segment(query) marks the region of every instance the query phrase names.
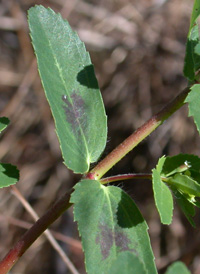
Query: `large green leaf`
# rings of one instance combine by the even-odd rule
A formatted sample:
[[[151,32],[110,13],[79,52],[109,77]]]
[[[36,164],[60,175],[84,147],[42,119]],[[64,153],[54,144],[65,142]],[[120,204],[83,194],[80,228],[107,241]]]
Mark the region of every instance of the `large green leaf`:
[[[188,104],[189,110],[189,116],[193,116],[194,121],[200,134],[200,100],[200,84],[196,84],[191,87],[191,90],[187,97],[186,96],[185,103],[186,101],[189,105]]]
[[[10,121],[9,120],[7,117],[0,117],[0,133],[7,127]]]
[[[185,61],[184,66],[184,70],[183,70],[185,77],[189,79],[187,80],[193,81],[195,78],[195,73],[200,67],[200,56],[197,54],[195,49],[199,42],[199,33],[198,26],[197,22],[196,22],[200,14],[200,0],[195,0],[191,17],[190,25],[188,35],[186,47]]]
[[[42,6],[37,6],[30,9],[28,13],[30,31],[34,49],[37,57],[39,72],[46,96],[51,108],[55,122],[56,130],[58,135],[65,164],[76,173],[83,173],[88,171],[90,163],[97,161],[105,146],[107,135],[107,121],[101,95],[88,52],[76,33],[70,27],[67,21],[62,19],[61,15],[55,13],[49,8],[47,9]]]
[[[160,158],[158,164],[154,170],[153,168],[152,175],[153,188],[155,203],[157,208],[160,216],[161,222],[164,224],[170,224],[172,220],[173,210],[173,200],[171,192],[167,185],[161,180],[161,174],[160,176],[165,161],[165,157],[161,157],[163,158]]]
[[[108,272],[105,273],[110,274],[120,274],[118,273],[127,274],[147,274],[147,272],[145,269],[144,265],[139,259],[136,254],[132,253],[128,251],[124,251],[126,252],[121,252],[117,257],[117,258],[113,263],[111,267]]]
[[[14,166],[10,164],[1,163],[0,166],[0,188],[7,187],[16,183],[19,179],[19,173],[18,169]]]
[[[131,252],[136,255],[144,265],[145,269],[148,274],[152,273],[153,274],[157,273],[155,266],[154,259],[147,230],[148,229],[147,225],[138,209],[131,198],[124,192],[120,188],[112,186],[107,187],[102,185],[97,181],[91,180],[83,180],[75,186],[75,190],[71,198],[70,202],[74,203],[74,217],[78,224],[79,232],[82,239],[82,243],[85,254],[86,265],[86,269],[89,274],[107,273],[109,269],[120,253],[127,251]]]
[[[187,268],[184,263],[183,263],[179,261],[176,262],[172,264],[172,265],[168,267],[167,272],[166,270],[165,274],[191,274],[191,273]]]

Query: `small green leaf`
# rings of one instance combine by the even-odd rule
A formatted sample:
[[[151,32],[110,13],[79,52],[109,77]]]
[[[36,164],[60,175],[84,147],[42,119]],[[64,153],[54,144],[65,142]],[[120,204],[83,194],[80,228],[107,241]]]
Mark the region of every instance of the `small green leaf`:
[[[200,197],[200,184],[199,184],[194,180],[190,177],[186,175],[179,174],[175,174],[174,176],[169,178],[167,182],[173,189],[174,187],[181,192],[186,194],[192,196]]]
[[[199,157],[195,155],[185,154],[178,154],[178,155],[170,157],[171,156],[166,157],[166,159],[162,168],[161,174],[163,177],[167,177],[176,173],[187,173],[187,171],[196,173],[195,177],[196,175],[197,177],[197,173],[200,173],[200,159]]]
[[[185,100],[189,105],[188,104],[189,110],[189,116],[193,116],[194,121],[197,127],[199,133],[200,135],[200,107],[199,109],[200,103],[200,84],[196,84],[191,87],[191,90]]]
[[[107,135],[107,120],[102,99],[89,55],[85,48],[84,44],[79,38],[77,34],[72,30],[67,21],[62,19],[61,15],[55,13],[49,8],[47,9],[42,6],[37,6],[29,10],[28,15],[30,31],[34,49],[37,58],[39,71],[42,83],[55,121],[56,129],[60,144],[65,164],[76,173],[84,173],[88,171],[90,163],[97,161],[105,147]]]
[[[196,21],[200,14],[200,0],[196,0],[194,1],[193,10],[191,15],[190,26],[189,31],[193,28],[196,22]]]
[[[116,260],[113,263],[111,267],[107,273],[110,274],[117,274],[121,273],[126,274],[147,274],[147,272],[144,267],[144,265],[139,259],[136,254],[127,251],[125,252],[119,253]]]
[[[10,164],[1,163],[0,166],[0,188],[7,187],[16,183],[19,179],[19,172],[16,166],[14,166]]]
[[[195,228],[196,226],[194,221],[193,218],[195,215],[195,209],[193,203],[188,199],[183,194],[176,190],[175,192],[174,190],[174,194],[177,202],[184,214],[192,226]]]
[[[164,162],[162,156],[157,167],[157,171],[161,174],[154,174],[155,178],[159,181],[159,176],[164,180],[173,192],[176,199],[183,212],[191,224],[195,227],[195,224],[192,217],[195,215],[195,211],[194,206],[200,207],[200,203],[196,197],[200,197],[200,158],[195,155],[181,154],[178,155],[164,158]]]
[[[97,181],[91,180],[83,180],[75,186],[75,190],[71,198],[70,202],[74,203],[74,217],[78,224],[79,231],[82,241],[82,245],[85,253],[86,269],[89,274],[100,273],[107,273],[109,269],[121,253],[129,251],[138,257],[140,261],[144,264],[145,269],[148,274],[153,274],[157,273],[154,261],[154,257],[151,249],[149,237],[147,231],[148,227],[141,214],[131,198],[124,192],[120,188],[112,186],[106,187],[102,185]]]
[[[199,42],[199,36],[198,27],[197,25],[193,27],[188,38],[186,46],[186,51],[184,63],[184,67],[183,72],[185,77],[190,81],[194,81],[195,77],[195,73],[200,67],[200,57],[196,52],[196,47],[198,46]]]
[[[166,270],[165,274],[191,274],[191,273],[187,268],[184,263],[183,263],[179,261],[176,262],[172,264],[172,265],[168,267],[167,272]]]
[[[155,203],[159,213],[161,221],[164,224],[170,224],[172,220],[173,210],[173,200],[171,192],[168,187],[164,182],[162,182],[160,173],[161,173],[166,157],[162,157],[161,159],[160,157],[158,164],[154,170],[153,168],[152,174],[153,184],[153,188]]]
[[[0,133],[7,127],[10,122],[8,118],[6,117],[0,117]]]
[[[200,206],[200,204],[196,198],[195,199],[195,194],[199,195],[200,185],[200,158],[195,155],[184,154],[180,154],[175,156],[170,157],[166,157],[165,161],[162,167],[161,176],[165,178],[165,181],[170,187],[173,192],[177,202],[188,220],[191,224],[191,225],[195,227],[195,224],[192,217],[195,215],[195,210],[194,206]]]
[[[187,80],[193,81],[195,78],[195,73],[200,67],[200,56],[197,54],[195,49],[199,42],[199,34],[197,22],[196,22],[200,14],[200,1],[196,0],[193,7],[193,11],[191,17],[190,26],[187,39],[186,50],[184,66],[184,70],[183,70],[185,77],[189,79]]]

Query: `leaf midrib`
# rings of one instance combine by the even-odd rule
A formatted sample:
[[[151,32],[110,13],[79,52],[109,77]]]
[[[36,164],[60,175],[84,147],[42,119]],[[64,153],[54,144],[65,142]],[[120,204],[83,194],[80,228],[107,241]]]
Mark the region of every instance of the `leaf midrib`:
[[[65,83],[62,71],[62,68],[61,68],[54,52],[52,44],[46,32],[45,28],[43,28],[43,24],[41,24],[41,21],[39,16],[39,21],[45,35],[49,44],[49,46],[52,52],[52,55],[54,59],[55,63],[55,67],[57,67],[59,73],[58,73],[60,78],[62,82],[66,92],[69,100],[73,108],[73,111],[75,114],[74,109],[74,105],[72,100],[70,96],[69,97],[69,93]],[[87,156],[88,156],[86,160],[88,165],[88,166],[87,170],[89,167],[90,161],[88,161],[88,157],[89,159],[90,157],[90,153],[89,153],[85,135],[83,129],[79,120],[79,119],[76,118],[77,121],[80,129],[80,133],[81,133],[87,154]],[[62,21],[63,27],[65,28],[65,25],[63,23],[65,21]],[[78,48],[79,55],[81,58],[82,59],[81,55]],[[57,20],[60,22],[59,17]],[[56,23],[54,27],[55,29],[56,27]],[[77,45],[76,46],[78,49]]]

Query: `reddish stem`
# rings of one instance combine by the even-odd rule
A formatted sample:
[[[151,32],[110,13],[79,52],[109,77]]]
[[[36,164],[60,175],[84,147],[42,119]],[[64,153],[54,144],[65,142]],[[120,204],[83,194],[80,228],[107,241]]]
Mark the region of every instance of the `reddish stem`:
[[[137,179],[145,179],[152,180],[152,174],[146,173],[140,173],[136,174],[127,174],[112,176],[105,178],[101,179],[100,182],[100,183],[105,184],[112,182],[120,181],[124,180]]]
[[[0,274],[6,274],[13,266],[19,259],[24,253],[33,243],[58,217],[71,206],[70,202],[69,201],[70,197],[70,193],[67,193],[59,199],[38,221],[26,232],[16,244],[3,259],[0,263]]]
[[[109,170],[129,152],[151,133],[168,118],[185,103],[184,101],[190,90],[190,87],[187,87],[173,100],[165,107],[159,112],[156,114],[126,139],[110,153],[91,170],[89,174],[93,176],[94,179],[98,180]]]

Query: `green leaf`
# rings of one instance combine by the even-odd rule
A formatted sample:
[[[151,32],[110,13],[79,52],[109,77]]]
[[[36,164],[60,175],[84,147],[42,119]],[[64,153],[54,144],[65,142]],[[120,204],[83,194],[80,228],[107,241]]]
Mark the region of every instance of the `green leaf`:
[[[84,173],[88,171],[90,163],[97,161],[105,147],[107,135],[107,121],[103,103],[89,55],[85,48],[84,44],[70,27],[67,21],[62,19],[61,15],[55,13],[49,8],[47,9],[42,6],[37,6],[29,10],[28,15],[30,31],[34,49],[37,58],[39,71],[41,79],[55,122],[57,134],[59,139],[65,164],[76,173]]]
[[[153,188],[155,203],[159,213],[161,221],[164,224],[170,224],[172,220],[173,212],[173,200],[171,192],[166,184],[162,181],[160,173],[161,173],[164,163],[166,159],[167,158],[164,157],[160,158],[158,164],[155,169],[152,170]]]
[[[191,16],[189,31],[191,31],[195,24],[198,17],[199,17],[200,13],[200,0],[196,0],[194,1],[193,10]]]
[[[200,0],[196,0],[194,4],[192,13],[191,18],[186,47],[186,51],[185,58],[184,67],[183,71],[185,76],[188,80],[193,81],[195,78],[195,73],[200,67],[200,56],[196,53],[195,49],[199,42],[199,33],[198,29],[197,20],[200,14]]]
[[[186,194],[192,196],[200,197],[200,184],[199,184],[194,180],[190,177],[186,175],[179,174],[175,174],[174,176],[169,178],[167,182],[168,184],[174,188],[174,187],[181,192]]]
[[[10,164],[1,163],[0,166],[0,188],[7,187],[16,183],[19,179],[19,172],[16,166],[14,166]]]
[[[178,154],[178,155],[170,157],[171,156],[166,157],[166,158],[161,171],[161,175],[164,177],[167,177],[172,175],[176,173],[187,173],[187,171],[191,172],[198,173],[200,172],[200,159],[199,157],[195,155],[185,154]]]
[[[194,206],[200,206],[200,203],[196,199],[195,194],[199,195],[200,185],[200,158],[195,155],[184,154],[180,154],[175,156],[170,157],[166,157],[161,172],[161,176],[165,178],[165,182],[170,185],[170,187],[173,192],[177,202],[183,212],[188,220],[191,224],[191,225],[195,227],[195,222],[194,224],[193,218],[195,215],[195,210]]]
[[[7,127],[10,122],[8,118],[6,117],[0,117],[0,133]]]
[[[174,194],[176,198],[176,200],[181,209],[188,220],[193,227],[195,228],[196,226],[194,221],[193,218],[195,215],[195,209],[193,203],[190,203],[192,202],[183,195],[183,194],[176,190],[175,192],[174,190]]]
[[[70,202],[74,203],[74,217],[78,224],[79,232],[82,239],[82,245],[85,253],[86,269],[89,274],[100,273],[107,273],[108,270],[121,253],[128,251],[136,255],[142,263],[143,263],[148,274],[152,273],[153,274],[157,273],[155,266],[154,259],[147,230],[148,229],[147,225],[138,209],[131,198],[124,192],[120,188],[112,186],[106,187],[102,185],[97,181],[91,180],[83,180],[75,186],[75,190],[71,198]]]
[[[139,259],[136,254],[126,251],[127,252],[122,252],[118,255],[116,260],[113,263],[111,267],[107,273],[110,274],[117,274],[121,273],[126,274],[147,274],[147,272],[144,267],[144,265]]]
[[[200,207],[200,204],[196,197],[200,197],[200,158],[195,155],[184,154],[180,154],[172,157],[161,158],[157,167],[159,174],[155,175],[158,181],[159,181],[159,175],[165,183],[170,186],[170,188],[173,192],[178,204],[189,221],[195,228],[195,224],[192,217],[195,215],[195,211],[194,206]]]
[[[200,84],[196,84],[191,87],[191,90],[185,100],[189,105],[188,104],[189,110],[189,116],[193,116],[195,124],[196,124],[199,133],[200,135],[200,107],[199,109],[200,103]]]
[[[167,272],[166,270],[165,274],[191,274],[191,273],[187,268],[184,263],[183,263],[179,261],[176,262],[172,264],[172,265],[168,267]]]

